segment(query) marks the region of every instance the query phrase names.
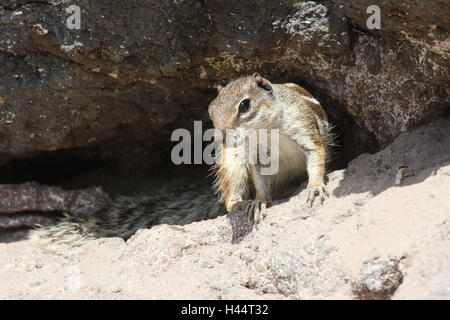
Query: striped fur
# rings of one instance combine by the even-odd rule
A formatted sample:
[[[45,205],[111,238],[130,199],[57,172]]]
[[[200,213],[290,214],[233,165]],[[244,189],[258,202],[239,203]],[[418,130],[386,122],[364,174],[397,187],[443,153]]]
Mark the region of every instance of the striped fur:
[[[38,227],[30,231],[29,236],[30,240],[48,251],[58,252],[70,247],[79,246],[92,239],[107,237],[119,237],[128,240],[138,229],[147,228],[160,224],[181,225],[197,221],[214,218],[225,213],[225,208],[218,203],[213,191],[207,187],[190,185],[185,187],[179,187],[173,190],[165,190],[149,195],[121,196],[112,201],[110,205],[101,210],[85,215],[64,214],[60,221],[54,225]]]

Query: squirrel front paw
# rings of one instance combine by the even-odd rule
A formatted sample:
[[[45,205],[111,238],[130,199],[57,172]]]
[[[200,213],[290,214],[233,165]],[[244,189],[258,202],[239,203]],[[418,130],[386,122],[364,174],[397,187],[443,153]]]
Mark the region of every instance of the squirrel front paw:
[[[311,208],[313,204],[316,197],[318,196],[322,204],[325,199],[325,195],[327,198],[329,195],[325,188],[325,185],[322,183],[318,184],[314,185],[308,186],[307,191],[307,198],[306,202]]]

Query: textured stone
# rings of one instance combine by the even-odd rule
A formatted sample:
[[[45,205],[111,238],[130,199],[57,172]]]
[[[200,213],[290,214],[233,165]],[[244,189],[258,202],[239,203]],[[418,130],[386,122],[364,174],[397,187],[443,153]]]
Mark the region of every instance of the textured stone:
[[[192,120],[206,119],[206,107],[215,94],[214,87],[240,75],[257,71],[274,82],[290,81],[304,85],[323,103],[341,135],[342,152],[345,162],[363,152],[372,152],[390,142],[400,133],[439,116],[449,105],[448,91],[449,29],[448,1],[427,2],[411,0],[400,1],[388,0],[377,2],[381,9],[381,30],[369,30],[365,27],[366,9],[371,1],[265,1],[263,6],[260,1],[195,1],[151,2],[140,0],[122,2],[77,0],[81,10],[81,30],[69,30],[66,25],[68,0],[6,0],[0,6],[0,162],[30,156],[39,151],[86,147],[95,154],[133,159],[143,159],[149,163],[161,162],[168,149],[171,130],[180,127],[192,128]]]
[[[354,282],[352,288],[355,295],[361,299],[388,299],[392,296],[403,281],[403,275],[398,266],[400,261],[391,259],[384,261],[377,257],[372,259],[365,261],[361,269],[360,278]]]

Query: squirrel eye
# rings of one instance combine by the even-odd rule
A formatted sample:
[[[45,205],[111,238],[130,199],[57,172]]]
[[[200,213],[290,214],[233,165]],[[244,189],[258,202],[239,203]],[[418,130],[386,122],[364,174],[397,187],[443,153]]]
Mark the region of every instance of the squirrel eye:
[[[241,101],[239,105],[239,109],[238,113],[241,114],[247,112],[250,108],[250,101],[249,99],[245,99]]]

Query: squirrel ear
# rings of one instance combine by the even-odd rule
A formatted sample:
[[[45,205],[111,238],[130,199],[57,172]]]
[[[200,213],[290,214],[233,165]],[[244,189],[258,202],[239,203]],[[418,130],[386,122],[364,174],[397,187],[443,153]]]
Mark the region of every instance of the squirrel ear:
[[[216,88],[219,94],[221,92],[223,88],[223,86],[219,85],[218,86],[217,84]]]
[[[255,73],[252,75],[256,82],[258,86],[259,87],[270,93],[272,93],[272,84],[266,79],[262,77],[257,73]]]

